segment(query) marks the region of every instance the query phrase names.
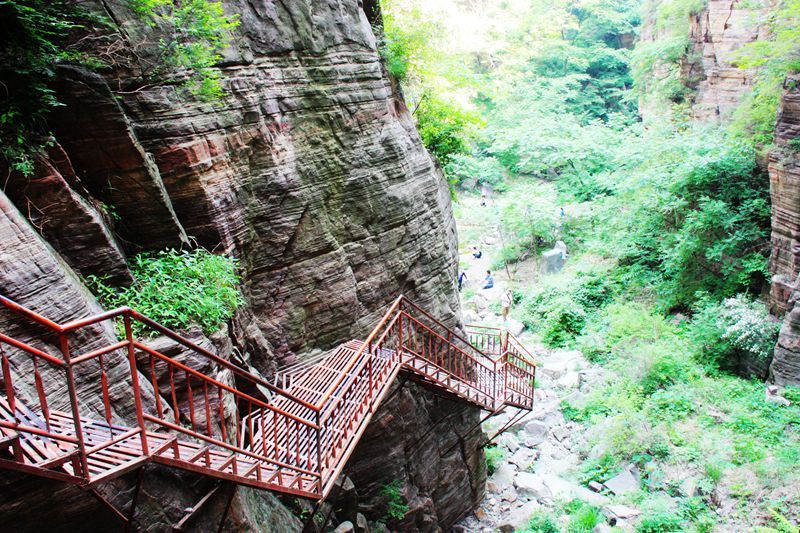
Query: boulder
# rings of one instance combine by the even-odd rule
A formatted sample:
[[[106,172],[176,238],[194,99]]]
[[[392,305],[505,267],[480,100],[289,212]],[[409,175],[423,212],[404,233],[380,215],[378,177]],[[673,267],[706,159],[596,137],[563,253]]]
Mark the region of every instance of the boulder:
[[[624,470],[624,471],[605,482],[604,485],[608,490],[615,494],[622,494],[639,490],[640,486],[638,479],[628,470]]]
[[[356,518],[355,533],[369,533],[370,527],[369,529],[369,524],[367,518],[362,513],[357,513]]]
[[[566,388],[579,388],[581,380],[579,373],[574,371],[569,371],[562,376],[562,377],[558,379],[557,383],[559,387]]]
[[[523,435],[525,439],[526,445],[531,445],[531,442],[534,446],[546,440],[548,433],[548,425],[538,420],[533,420],[526,423],[523,429]]]
[[[550,490],[544,482],[541,476],[532,473],[524,472],[520,472],[514,479],[514,484],[519,495],[528,499],[547,499],[551,498],[552,494]]]
[[[515,474],[514,468],[509,463],[501,463],[490,478],[490,481],[494,483],[497,488],[497,492],[501,492],[512,485]]]
[[[556,273],[562,270],[565,263],[565,259],[561,251],[556,249],[552,249],[542,253],[541,267],[541,274],[549,274]]]
[[[345,521],[340,524],[334,529],[334,533],[355,533],[355,527],[351,521]]]
[[[555,498],[567,500],[574,499],[579,499],[594,506],[601,506],[608,503],[608,498],[600,494],[591,491],[581,486],[555,475],[549,474],[544,474],[542,479],[547,487]]]
[[[618,520],[626,520],[634,518],[640,515],[642,513],[637,509],[623,505],[608,505],[602,509],[608,518],[614,518]]]
[[[603,488],[602,484],[596,481],[590,481],[588,485],[588,488],[592,491],[598,493],[602,492]]]
[[[791,405],[791,401],[780,395],[778,387],[773,385],[769,385],[766,389],[766,396],[765,398],[767,402],[775,403],[779,405],[786,406]]]
[[[474,311],[470,309],[465,309],[462,314],[464,323],[467,324],[472,324],[478,322],[479,320],[478,314]]]
[[[516,465],[519,470],[527,470],[528,468],[536,459],[537,454],[535,449],[531,449],[526,447],[520,447],[508,460],[508,462]]]
[[[512,532],[524,528],[528,523],[532,515],[542,506],[535,501],[529,501],[511,510],[508,516],[504,517],[498,524],[497,529],[503,532]]]
[[[521,335],[526,326],[523,323],[519,321],[509,317],[506,321],[506,325],[508,332],[512,335],[517,336]]]

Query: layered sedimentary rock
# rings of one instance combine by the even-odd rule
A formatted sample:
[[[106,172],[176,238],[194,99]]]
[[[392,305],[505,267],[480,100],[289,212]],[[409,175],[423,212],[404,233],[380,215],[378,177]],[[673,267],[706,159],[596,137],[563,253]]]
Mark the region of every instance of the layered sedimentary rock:
[[[698,13],[689,15],[688,49],[678,63],[680,81],[688,90],[687,99],[693,119],[708,122],[718,122],[729,118],[745,93],[751,88],[755,70],[736,67],[739,50],[743,45],[766,37],[767,18],[774,5],[771,1],[759,9],[749,4],[745,6],[734,0],[708,0],[705,8]],[[656,20],[646,20],[642,27],[641,41],[680,41],[685,35],[673,35],[670,29],[657,27]],[[645,119],[661,116],[669,107],[650,95],[640,101],[640,112]],[[657,80],[669,77],[671,66],[656,61],[651,75]]]
[[[696,89],[692,103],[692,114],[695,119],[706,121],[716,121],[728,118],[740,102],[741,97],[751,88],[755,70],[739,68],[735,65],[739,49],[745,44],[766,37],[766,18],[772,8],[769,3],[760,9],[754,9],[752,5],[741,5],[735,0],[709,0],[706,9],[690,19],[690,34],[691,50],[683,67],[684,77],[692,88]]]
[[[313,349],[325,349],[350,338],[363,336],[392,300],[403,292],[452,326],[460,321],[454,279],[457,262],[455,230],[446,183],[422,145],[412,119],[382,67],[369,19],[357,0],[272,2],[224,1],[225,10],[241,17],[221,68],[224,96],[216,102],[203,102],[167,77],[141,77],[158,53],[158,30],[135,18],[125,0],[86,3],[112,21],[113,30],[101,43],[117,43],[119,62],[100,74],[67,64],[58,68],[57,95],[65,105],[50,119],[56,142],[52,157],[41,161],[33,178],[13,177],[2,200],[3,238],[0,242],[0,291],[59,322],[85,315],[100,309],[77,275],[108,275],[117,284],[131,281],[125,258],[138,251],[197,245],[236,256],[241,262],[245,304],[216,345],[226,358],[232,350],[253,368],[265,374]],[[412,501],[408,521],[423,530],[449,526],[476,501],[482,491],[484,475],[476,436],[450,450],[454,435],[463,435],[478,420],[476,411],[438,399],[422,388],[407,388],[379,412],[371,436],[381,446],[363,445],[351,466],[356,472],[374,471],[377,464],[405,483],[403,490]],[[151,484],[138,519],[141,528],[165,528],[210,489],[208,480],[153,469],[147,473],[170,490],[165,492]],[[238,529],[295,530],[299,523],[278,510],[275,499],[246,490],[238,495],[229,521]],[[378,508],[381,479],[367,478],[357,486],[367,513]],[[448,415],[448,427],[431,430],[425,441],[430,447],[419,462],[406,452],[441,416]],[[123,505],[132,480],[124,478],[105,489],[114,502]],[[4,523],[12,523],[18,500],[0,506]],[[110,361],[116,382],[125,383],[125,361]],[[115,417],[131,418],[122,393],[115,404]],[[38,330],[13,325],[14,334],[35,339]],[[215,524],[221,509],[209,506],[206,523]],[[401,423],[385,424],[379,421],[400,416]],[[108,327],[101,335],[115,335]]]
[[[800,275],[800,153],[795,145],[800,135],[800,76],[794,75],[787,78],[778,116],[775,133],[775,148],[769,153],[769,168],[772,204],[772,253],[770,261],[770,268],[773,275],[770,299],[771,307],[776,314],[786,313],[771,367],[771,375],[777,384],[800,384],[800,316],[798,275]]]

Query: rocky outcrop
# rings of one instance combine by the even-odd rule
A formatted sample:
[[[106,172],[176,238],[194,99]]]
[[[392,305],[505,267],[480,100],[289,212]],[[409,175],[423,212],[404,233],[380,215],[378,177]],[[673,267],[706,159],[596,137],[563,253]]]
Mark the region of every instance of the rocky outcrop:
[[[676,103],[687,103],[693,119],[706,122],[719,122],[729,118],[745,93],[751,89],[755,70],[736,67],[738,52],[743,45],[765,37],[767,17],[775,3],[769,2],[757,9],[752,4],[744,5],[735,0],[707,0],[705,7],[699,12],[687,15],[685,30],[672,27],[677,23],[680,27],[681,21],[671,20],[662,26],[657,20],[658,4],[642,24],[640,41],[644,43],[671,43],[682,50],[671,50],[668,55],[678,55],[675,59],[664,60],[662,50],[656,58],[647,84],[664,85]],[[657,96],[661,91],[656,89],[655,94],[641,94],[639,109],[644,120],[662,116],[671,109]],[[669,19],[678,15],[662,13],[661,17]],[[688,37],[685,48],[683,42]]]
[[[454,280],[457,263],[455,230],[446,182],[422,145],[413,121],[383,68],[369,21],[358,0],[268,3],[237,0],[223,1],[226,10],[241,17],[220,69],[225,94],[218,102],[203,102],[167,77],[142,77],[158,54],[158,30],[133,17],[126,0],[97,0],[85,4],[113,22],[101,44],[116,43],[113,67],[98,74],[70,64],[58,67],[57,96],[65,104],[51,118],[56,143],[53,155],[39,162],[33,178],[11,177],[1,202],[0,291],[57,321],[84,316],[100,309],[76,275],[107,275],[117,284],[131,281],[125,257],[142,250],[201,245],[239,258],[246,302],[224,334],[227,353],[265,374],[313,349],[326,349],[349,338],[362,337],[394,298],[403,292],[451,325],[460,321]],[[457,403],[444,403],[422,388],[407,392],[378,412],[378,422],[401,411],[402,422],[369,429],[380,446],[365,446],[354,459],[354,471],[373,470],[389,458],[404,458],[392,471],[415,502],[410,520],[420,528],[447,527],[476,502],[483,488],[482,455],[474,438],[449,453],[426,452],[419,464],[404,452],[446,412],[451,429],[445,435],[433,428],[427,442],[440,451],[477,422],[478,413]],[[138,525],[155,529],[174,522],[210,488],[204,480],[152,469],[172,491],[166,494],[150,487]],[[241,529],[294,530],[298,524],[289,520],[279,527],[262,520],[276,504],[274,499],[243,490],[231,512]],[[370,479],[357,489],[370,510],[383,481]],[[12,523],[17,501],[0,508],[4,523]],[[128,494],[131,480],[122,478],[108,494]],[[111,361],[111,371],[123,383],[124,360]],[[11,326],[17,334],[34,338],[38,331]],[[123,394],[114,416],[128,417]],[[378,19],[375,2],[367,3],[373,21]]]
[[[690,51],[683,65],[684,78],[690,87],[695,89],[692,102],[692,114],[695,119],[703,121],[718,121],[728,118],[740,102],[741,98],[751,87],[756,70],[738,68],[736,64],[738,50],[745,44],[765,38],[767,17],[773,7],[770,1],[759,10],[750,5],[744,5],[735,0],[709,0],[705,9],[700,13],[690,17]]]
[[[772,379],[779,384],[800,384],[800,307],[797,302],[800,297],[798,278],[800,274],[800,154],[795,144],[800,137],[800,75],[794,75],[787,78],[778,116],[775,133],[775,147],[769,154],[769,169],[772,205],[772,253],[770,261],[770,268],[773,275],[770,302],[773,312],[780,315],[786,313],[779,337],[770,371]]]
[[[463,409],[459,401],[436,396],[409,378],[400,382],[389,394],[370,424],[355,451],[351,463],[346,469],[361,494],[360,508],[370,520],[387,520],[387,497],[383,493],[384,487],[398,480],[403,484],[402,498],[409,509],[402,520],[389,520],[388,525],[394,530],[428,532],[441,528],[445,531],[483,499],[486,476],[486,465],[482,456],[474,453],[484,439],[483,431],[476,426],[480,420],[477,414]]]

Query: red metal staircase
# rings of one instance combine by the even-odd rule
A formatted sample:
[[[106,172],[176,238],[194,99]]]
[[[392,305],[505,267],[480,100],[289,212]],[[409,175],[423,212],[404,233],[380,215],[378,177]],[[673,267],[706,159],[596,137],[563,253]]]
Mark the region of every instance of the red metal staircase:
[[[524,409],[532,408],[535,367],[532,357],[513,336],[496,329],[469,327],[465,339],[402,296],[395,301],[365,341],[347,341],[324,357],[280,371],[272,383],[246,371],[127,307],[65,324],[57,324],[1,296],[1,305],[36,323],[43,337],[30,344],[0,332],[0,369],[3,389],[0,393],[0,467],[91,487],[152,462],[195,472],[244,485],[320,500],[327,496],[373,414],[399,372],[406,372],[484,410],[495,412],[508,405]],[[213,377],[177,357],[168,357],[132,334],[135,327],[168,337],[216,370]],[[118,324],[121,339],[80,354],[72,353],[70,340],[111,338],[98,328],[108,322]],[[132,425],[117,419],[112,408],[122,396],[129,396],[136,418]],[[60,347],[58,356],[41,347],[45,342]]]

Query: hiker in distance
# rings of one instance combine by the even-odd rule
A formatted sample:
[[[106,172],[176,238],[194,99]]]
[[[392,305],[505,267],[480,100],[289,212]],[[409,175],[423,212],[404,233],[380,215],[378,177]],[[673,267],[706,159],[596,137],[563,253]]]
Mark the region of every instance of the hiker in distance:
[[[504,321],[506,321],[508,317],[513,300],[513,296],[511,290],[507,289],[501,296],[500,300],[501,304],[501,314]]]

